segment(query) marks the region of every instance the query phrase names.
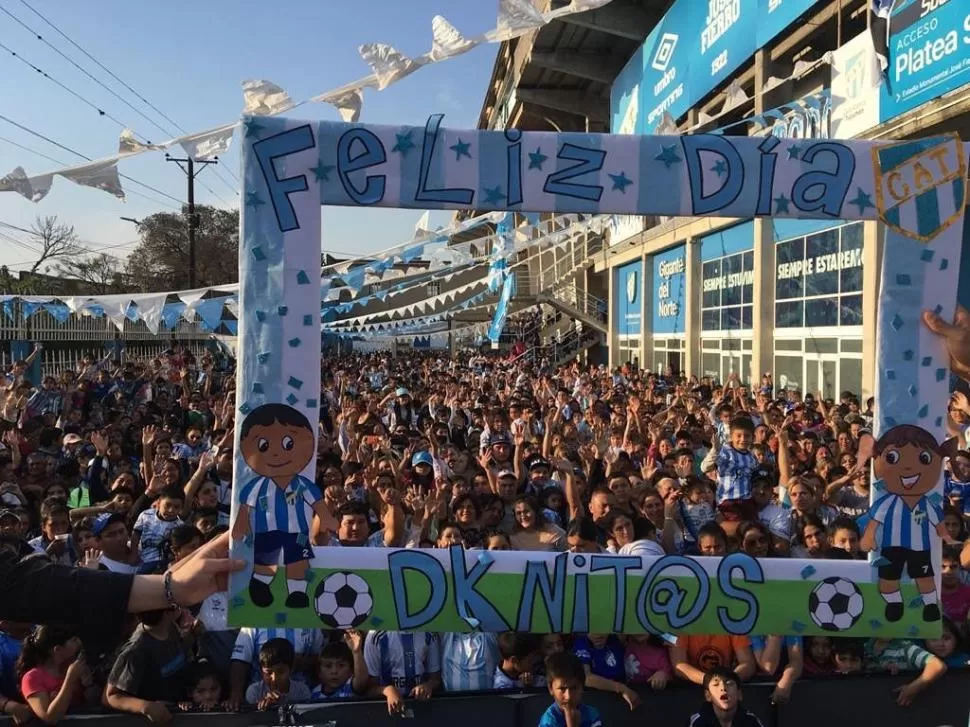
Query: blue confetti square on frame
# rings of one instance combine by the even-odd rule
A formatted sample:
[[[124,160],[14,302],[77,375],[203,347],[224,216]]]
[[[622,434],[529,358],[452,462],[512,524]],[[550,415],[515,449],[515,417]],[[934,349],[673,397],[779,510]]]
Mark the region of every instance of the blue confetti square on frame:
[[[261,246],[256,246],[252,248],[252,254],[255,260],[261,262],[266,260],[266,256]]]
[[[925,262],[929,262],[933,260],[934,256],[934,251],[929,249],[924,249],[920,255],[920,259]]]
[[[268,352],[262,352],[257,354],[257,361],[261,364],[265,364],[269,359],[271,354]]]
[[[288,386],[298,390],[302,387],[304,381],[291,376],[288,380]]]
[[[275,621],[277,625],[283,625],[287,622],[288,618],[288,614],[284,612],[279,612],[275,614]]]
[[[300,285],[304,285],[309,284],[310,280],[306,272],[302,270],[297,273],[297,283]]]
[[[296,337],[289,340],[288,344],[291,348],[295,348],[299,346],[301,342],[301,338]]]
[[[909,361],[913,360],[914,356],[914,352],[911,350],[905,350],[902,355],[905,361]]]
[[[303,316],[303,325],[308,326],[313,325],[314,321],[314,317],[311,313]]]
[[[252,385],[251,390],[253,394],[263,394],[264,390],[262,384],[259,382],[254,382]]]
[[[806,565],[800,572],[800,575],[803,580],[806,580],[811,577],[817,572],[814,566],[810,565]]]
[[[283,305],[278,307],[278,315],[282,317],[286,316],[288,312],[288,306]]]
[[[928,367],[932,365],[932,356],[924,356],[921,360],[921,366],[926,367]]]
[[[307,399],[306,402],[306,406],[309,408],[314,409],[318,407],[318,403],[316,399]]]
[[[265,322],[266,318],[266,315],[265,311],[260,310],[256,310],[255,313],[256,318],[260,323]]]
[[[298,399],[294,394],[290,393],[286,398],[287,403],[293,406],[298,402]]]

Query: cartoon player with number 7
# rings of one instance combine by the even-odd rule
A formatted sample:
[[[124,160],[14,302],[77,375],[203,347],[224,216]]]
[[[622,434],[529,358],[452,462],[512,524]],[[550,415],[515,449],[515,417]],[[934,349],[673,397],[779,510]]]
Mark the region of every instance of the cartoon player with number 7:
[[[869,520],[861,541],[862,549],[868,551],[879,550],[882,563],[878,568],[879,590],[886,603],[885,617],[890,623],[902,620],[904,609],[900,587],[903,570],[915,582],[923,604],[922,618],[926,622],[940,621],[941,616],[931,555],[933,539],[937,537],[952,543],[943,524],[942,495],[932,492],[940,484],[944,460],[956,451],[956,440],[951,439],[940,445],[932,434],[917,426],[905,424],[892,427],[872,446],[874,472],[884,493],[873,502],[869,512]],[[882,525],[881,539],[877,544],[876,535]],[[865,446],[860,442],[860,452]]]
[[[239,496],[239,507],[232,528],[232,539],[239,541],[252,535],[254,568],[249,585],[249,596],[254,606],[266,608],[274,602],[271,584],[281,562],[286,571],[287,597],[285,604],[287,608],[304,608],[308,606],[306,574],[312,554],[309,540],[313,515],[317,515],[325,528],[334,527],[333,518],[316,484],[301,474],[315,456],[316,450],[312,426],[303,414],[288,405],[272,403],[259,406],[246,416],[240,431],[240,450],[247,465],[257,476],[243,487]]]

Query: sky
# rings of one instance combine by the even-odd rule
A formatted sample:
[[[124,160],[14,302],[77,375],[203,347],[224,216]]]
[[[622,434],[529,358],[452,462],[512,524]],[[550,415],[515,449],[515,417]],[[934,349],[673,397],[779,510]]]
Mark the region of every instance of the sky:
[[[413,57],[431,48],[431,19],[441,13],[468,38],[494,26],[498,3],[485,0],[279,0],[264,3],[253,0],[138,0],[0,0],[0,7],[15,16],[154,121],[177,133],[167,121],[109,76],[33,12],[34,8],[128,85],[186,131],[195,132],[238,119],[243,105],[241,83],[252,78],[273,81],[297,102],[367,75],[370,71],[356,50],[363,43],[384,42]],[[361,122],[380,124],[423,124],[431,113],[444,113],[446,127],[475,128],[498,47],[489,43],[448,61],[427,66],[383,91],[365,90]],[[37,216],[57,215],[59,221],[75,226],[84,247],[124,258],[138,239],[136,226],[120,217],[140,219],[157,212],[175,212],[176,202],[123,179],[122,184],[129,193],[127,202],[56,176],[50,194],[37,204],[11,192],[0,194],[0,221],[28,229]],[[0,114],[94,160],[116,152],[121,126],[0,48]],[[0,43],[148,140],[156,142],[171,138],[14,21],[0,11]],[[412,210],[326,208],[323,212],[323,250],[360,255],[384,249],[410,239],[421,212]],[[30,175],[49,172],[62,166],[14,145],[18,144],[72,166],[83,160],[0,120],[0,177],[19,165]],[[210,167],[196,177],[196,202],[238,208],[238,133],[229,152],[220,158],[222,169]],[[186,200],[186,176],[159,151],[120,162],[121,172],[180,200]],[[37,256],[22,244],[28,236],[0,227],[0,262],[15,270],[27,269]],[[290,113],[303,119],[340,120],[336,110],[327,104],[307,104]],[[434,212],[431,226],[447,223],[451,213]],[[169,153],[182,156],[178,146]]]

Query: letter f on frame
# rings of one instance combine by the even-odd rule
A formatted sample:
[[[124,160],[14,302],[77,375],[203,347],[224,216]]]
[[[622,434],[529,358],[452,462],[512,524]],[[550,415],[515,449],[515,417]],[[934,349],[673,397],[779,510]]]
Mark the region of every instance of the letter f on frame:
[[[315,141],[310,125],[304,125],[253,143],[252,148],[267,186],[280,230],[285,232],[300,228],[292,203],[288,200],[291,193],[308,191],[308,183],[305,175],[282,178],[278,177],[275,161],[282,157],[315,147]]]

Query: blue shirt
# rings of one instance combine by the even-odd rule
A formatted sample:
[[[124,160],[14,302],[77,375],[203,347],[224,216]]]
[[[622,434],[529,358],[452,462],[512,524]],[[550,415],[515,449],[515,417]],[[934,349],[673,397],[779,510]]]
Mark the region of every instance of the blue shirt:
[[[566,723],[565,717],[559,705],[554,703],[545,711],[540,719],[539,727],[565,727]],[[580,727],[602,727],[602,720],[598,711],[592,706],[585,704],[580,704],[579,709],[581,720]]]
[[[718,483],[717,488],[717,500],[718,504],[728,501],[751,499],[751,475],[758,467],[757,461],[750,451],[741,452],[726,444],[721,449],[717,456]]]
[[[19,691],[19,680],[16,674],[16,663],[22,650],[22,642],[5,633],[0,632],[0,694],[8,698],[17,698]]]
[[[497,634],[484,632],[462,633],[449,633],[441,633],[441,677],[445,691],[485,691],[493,689],[493,675],[500,661],[497,639]]]
[[[878,498],[873,504],[869,512],[869,517],[882,525],[881,550],[891,547],[899,547],[914,551],[929,551],[933,540],[930,533],[943,519],[942,507],[931,496],[922,496],[912,509],[901,496],[891,493],[887,493]]]
[[[615,636],[609,636],[607,642],[603,648],[596,648],[587,637],[581,636],[574,641],[573,651],[583,664],[589,666],[592,673],[600,677],[620,682],[624,682],[626,678],[624,662],[625,651],[623,646]]]
[[[314,701],[326,701],[340,699],[350,699],[356,696],[352,687],[352,678],[350,678],[336,690],[330,693],[324,692],[322,685],[319,685],[311,691],[311,699]]]

